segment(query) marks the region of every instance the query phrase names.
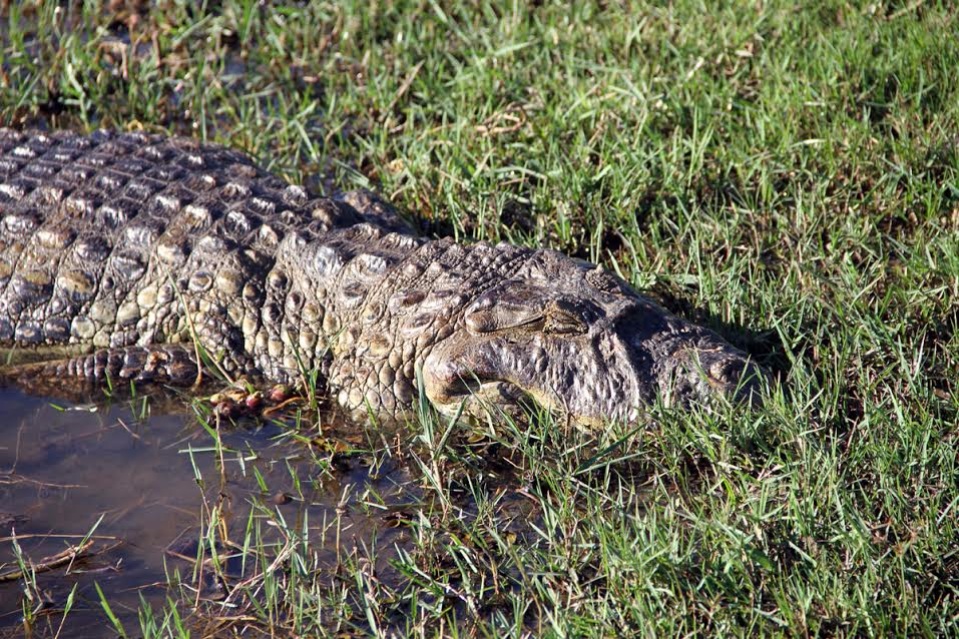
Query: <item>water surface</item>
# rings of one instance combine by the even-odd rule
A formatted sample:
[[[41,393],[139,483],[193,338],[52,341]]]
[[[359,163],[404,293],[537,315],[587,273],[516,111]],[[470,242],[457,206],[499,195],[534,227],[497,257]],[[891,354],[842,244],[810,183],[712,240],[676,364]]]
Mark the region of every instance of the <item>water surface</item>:
[[[142,599],[160,611],[168,595],[167,574],[179,569],[185,581],[195,581],[203,597],[216,598],[218,585],[193,573],[199,540],[213,508],[217,511],[230,538],[242,543],[253,502],[261,515],[279,518],[304,531],[319,568],[335,572],[346,553],[365,546],[375,552],[379,578],[390,580],[392,549],[408,540],[409,530],[394,523],[421,504],[422,492],[405,467],[383,454],[363,454],[365,432],[340,425],[332,437],[318,438],[315,432],[303,436],[353,451],[342,455],[282,435],[283,427],[264,421],[222,426],[221,452],[185,402],[171,412],[139,399],[98,407],[27,395],[15,389],[0,390],[0,574],[15,570],[14,543],[35,564],[80,543],[93,530],[91,554],[69,565],[36,574],[36,588],[25,588],[23,578],[0,583],[0,636],[55,636],[69,592],[76,586],[76,599],[60,637],[114,637],[94,586],[99,583],[112,609],[133,637],[139,635],[137,612]],[[244,565],[237,560],[226,571],[241,580]],[[23,607],[35,610],[34,626],[25,625]]]

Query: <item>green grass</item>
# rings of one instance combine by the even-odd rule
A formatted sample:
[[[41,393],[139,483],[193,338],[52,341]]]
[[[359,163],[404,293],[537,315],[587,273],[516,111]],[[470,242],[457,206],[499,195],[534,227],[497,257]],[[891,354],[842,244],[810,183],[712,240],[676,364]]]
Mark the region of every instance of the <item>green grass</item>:
[[[410,426],[411,466],[422,490],[421,503],[403,522],[410,536],[395,550],[371,541],[345,550],[332,584],[299,527],[262,510],[251,522],[245,552],[265,566],[282,553],[291,568],[282,574],[264,570],[237,604],[263,632],[389,632],[427,636],[607,636],[619,632],[657,636],[934,636],[959,632],[959,490],[955,425],[959,407],[959,313],[959,23],[949,2],[780,2],[562,3],[329,2],[290,7],[226,0],[197,9],[194,2],[159,1],[148,12],[111,14],[94,1],[25,11],[10,3],[0,35],[0,122],[19,126],[140,128],[191,135],[245,149],[273,171],[317,187],[368,185],[387,195],[428,233],[547,246],[600,262],[686,316],[710,325],[773,370],[782,385],[763,411],[684,415],[663,411],[640,433],[605,435],[599,445],[540,418],[530,427],[498,421],[481,446],[444,434],[447,425],[429,416]],[[171,599],[168,610],[144,614],[146,635],[176,634],[221,612],[215,603],[195,606],[195,594]],[[274,543],[256,531],[267,524],[288,541]],[[396,579],[382,581],[371,567],[388,564]],[[371,436],[381,457],[392,455],[390,442]]]

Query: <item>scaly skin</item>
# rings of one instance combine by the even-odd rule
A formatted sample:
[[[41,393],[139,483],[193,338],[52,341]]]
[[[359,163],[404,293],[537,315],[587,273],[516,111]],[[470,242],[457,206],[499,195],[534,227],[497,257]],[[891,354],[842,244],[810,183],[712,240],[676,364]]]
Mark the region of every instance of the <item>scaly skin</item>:
[[[416,237],[388,205],[367,192],[350,192],[336,198],[317,198],[258,169],[243,154],[181,138],[99,132],[87,137],[68,132],[18,132],[0,129],[0,347],[59,354],[60,360],[20,367],[35,374],[85,379],[152,380],[186,384],[195,379],[197,345],[225,371],[295,384],[311,371],[318,371],[331,397],[354,415],[402,419],[412,408],[419,374],[429,400],[443,413],[479,413],[489,404],[511,410],[528,398],[584,424],[637,419],[648,404],[659,398],[685,405],[717,395],[752,395],[762,374],[744,355],[713,333],[677,318],[598,267],[550,251],[481,243],[468,246]]]

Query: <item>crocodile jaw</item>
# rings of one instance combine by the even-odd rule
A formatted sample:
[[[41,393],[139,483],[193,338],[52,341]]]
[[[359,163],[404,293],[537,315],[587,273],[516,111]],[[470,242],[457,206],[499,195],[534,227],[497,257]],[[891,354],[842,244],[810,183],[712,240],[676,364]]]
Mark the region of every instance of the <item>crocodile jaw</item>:
[[[637,409],[642,403],[634,381],[619,371],[615,374],[607,366],[609,359],[600,356],[602,345],[574,339],[559,344],[538,336],[525,343],[506,338],[482,339],[447,343],[433,350],[425,362],[422,371],[426,395],[433,405],[443,414],[481,415],[492,407],[510,414],[535,405],[569,417],[577,423],[590,424],[613,421],[631,421],[637,417]]]

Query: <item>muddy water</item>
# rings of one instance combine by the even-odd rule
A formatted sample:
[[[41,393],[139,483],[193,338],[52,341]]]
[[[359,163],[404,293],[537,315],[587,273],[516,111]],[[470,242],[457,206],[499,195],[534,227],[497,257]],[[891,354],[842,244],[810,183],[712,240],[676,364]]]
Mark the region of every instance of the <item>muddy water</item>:
[[[169,594],[165,576],[175,568],[190,581],[202,521],[212,506],[220,505],[233,535],[242,543],[244,525],[254,499],[290,522],[310,521],[309,541],[322,566],[334,569],[343,551],[330,531],[332,520],[353,544],[374,543],[380,553],[377,562],[386,575],[391,550],[408,532],[389,523],[423,497],[406,469],[390,460],[359,454],[324,457],[333,463],[325,469],[309,446],[278,438],[282,430],[277,424],[242,424],[223,429],[222,441],[228,450],[220,464],[210,436],[190,413],[164,414],[155,407],[145,414],[137,401],[99,408],[28,396],[14,389],[0,390],[0,574],[16,569],[13,537],[25,556],[37,565],[78,543],[93,529],[91,554],[71,564],[36,574],[36,589],[25,589],[23,579],[0,582],[0,636],[55,636],[61,623],[63,609],[72,588],[77,587],[75,600],[60,637],[116,637],[100,604],[94,584],[98,584],[131,637],[140,635],[137,613],[142,598],[158,612]],[[341,432],[342,441],[362,442],[364,435],[358,432]],[[35,610],[33,626],[25,623],[23,607]],[[367,507],[373,493],[378,507]],[[254,469],[261,475],[265,488],[256,480]]]

